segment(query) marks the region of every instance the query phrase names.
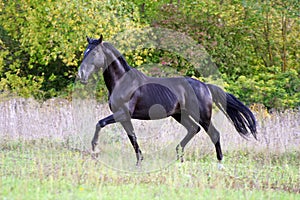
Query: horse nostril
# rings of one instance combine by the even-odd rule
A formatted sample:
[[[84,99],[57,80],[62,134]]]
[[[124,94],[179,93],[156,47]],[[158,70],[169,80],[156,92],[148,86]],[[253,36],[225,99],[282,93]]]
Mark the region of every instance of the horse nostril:
[[[83,77],[83,71],[81,70],[80,69],[78,73],[78,77],[81,81]]]

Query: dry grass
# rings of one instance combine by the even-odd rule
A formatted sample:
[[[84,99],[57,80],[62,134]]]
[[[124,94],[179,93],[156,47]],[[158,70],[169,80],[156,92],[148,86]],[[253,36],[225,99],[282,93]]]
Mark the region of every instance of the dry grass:
[[[42,138],[67,139],[70,137],[79,137],[83,140],[87,139],[89,145],[94,132],[94,127],[98,120],[110,114],[109,107],[105,104],[97,104],[93,101],[78,102],[69,102],[63,99],[51,99],[43,103],[39,103],[31,99],[16,98],[0,102],[0,136],[13,138],[30,139]],[[224,151],[244,149],[259,151],[270,151],[283,152],[291,150],[299,150],[300,138],[300,114],[299,110],[293,111],[278,112],[270,114],[266,114],[264,109],[255,114],[258,122],[258,141],[253,139],[245,140],[239,136],[224,115],[219,112],[213,114],[213,121],[221,133],[221,141]],[[134,126],[139,140],[142,146],[150,145],[144,148],[146,152],[149,147],[151,151],[159,148],[158,143],[167,144],[174,144],[185,136],[185,129],[179,124],[170,118],[162,120],[146,121],[133,120]],[[201,151],[214,151],[213,146],[205,132],[201,131],[191,142],[187,148],[190,149],[201,149]],[[112,140],[122,141],[127,139],[125,132],[119,124],[106,126],[102,131],[103,139],[107,137]]]

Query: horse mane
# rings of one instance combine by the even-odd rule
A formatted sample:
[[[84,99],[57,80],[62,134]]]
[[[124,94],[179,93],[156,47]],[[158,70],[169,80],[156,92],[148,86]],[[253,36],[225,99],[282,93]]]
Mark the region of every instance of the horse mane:
[[[122,56],[122,55],[111,43],[104,41],[103,40],[102,44],[106,49],[110,51],[117,57]]]
[[[110,43],[108,42],[104,42],[102,43],[105,48],[105,51],[107,51],[108,55],[107,54],[109,61],[109,66],[112,65],[114,64],[112,63],[119,61],[122,66],[124,67],[125,71],[128,71],[132,69],[131,65],[130,67],[129,65],[122,54]]]

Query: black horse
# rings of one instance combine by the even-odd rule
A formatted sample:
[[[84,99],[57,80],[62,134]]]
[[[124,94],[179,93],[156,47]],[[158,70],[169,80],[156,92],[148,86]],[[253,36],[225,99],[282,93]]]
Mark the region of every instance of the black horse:
[[[214,85],[204,83],[189,77],[165,78],[157,78],[149,77],[134,68],[130,67],[119,51],[113,47],[110,43],[102,41],[102,36],[98,39],[91,39],[87,37],[88,45],[84,53],[84,57],[79,69],[78,76],[82,83],[87,83],[89,76],[93,73],[102,69],[105,83],[109,92],[109,105],[113,114],[108,116],[97,123],[95,133],[92,142],[92,150],[97,145],[100,129],[112,123],[120,122],[127,133],[135,151],[138,166],[143,158],[142,153],[139,147],[132,123],[131,119],[151,120],[155,119],[159,119],[171,116],[187,129],[187,134],[177,146],[176,150],[178,156],[182,161],[183,150],[186,145],[200,130],[200,125],[207,132],[215,146],[217,157],[220,164],[223,158],[220,142],[220,133],[211,122],[212,108],[213,101],[230,120],[231,120],[237,131],[241,136],[245,137],[251,134],[256,138],[256,123],[255,118],[251,111],[233,95],[225,92],[220,88]]]

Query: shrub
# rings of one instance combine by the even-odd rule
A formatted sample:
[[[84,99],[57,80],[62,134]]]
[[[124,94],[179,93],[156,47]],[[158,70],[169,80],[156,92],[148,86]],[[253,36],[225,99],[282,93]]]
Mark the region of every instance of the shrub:
[[[262,72],[251,77],[241,76],[234,82],[230,82],[227,88],[229,91],[235,94],[240,98],[244,100],[248,105],[252,103],[262,103],[269,109],[273,108],[277,109],[288,108],[295,108],[300,107],[300,77],[299,73],[295,70],[290,70],[286,72],[274,74],[270,73]]]
[[[106,1],[93,0],[89,1],[64,0],[56,1],[45,1],[35,0],[31,1],[19,0],[7,0],[0,12],[1,49],[4,48],[0,55],[0,77],[1,79],[0,90],[10,90],[22,96],[34,96],[40,98],[47,98],[68,93],[76,77],[76,72],[86,44],[85,36],[98,37],[102,33],[107,41],[116,34],[125,30],[141,27],[139,20],[139,14],[136,6],[132,3],[118,0]]]

